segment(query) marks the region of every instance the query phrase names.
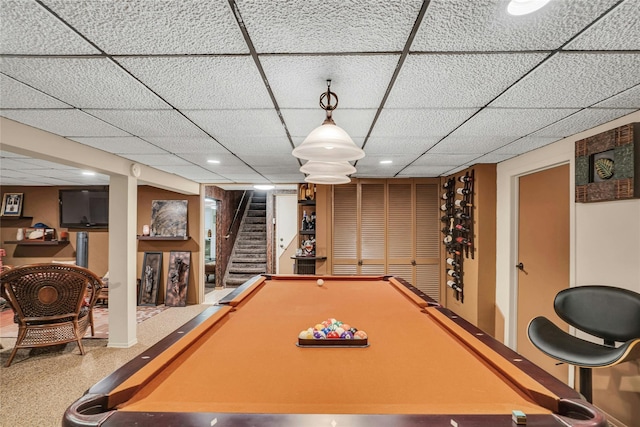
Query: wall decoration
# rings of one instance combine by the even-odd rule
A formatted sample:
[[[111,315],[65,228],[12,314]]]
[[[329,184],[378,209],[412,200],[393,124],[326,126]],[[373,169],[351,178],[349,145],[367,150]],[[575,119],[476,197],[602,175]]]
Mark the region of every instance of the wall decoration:
[[[640,141],[640,123],[632,123],[577,141],[575,145],[575,196],[576,202],[594,202],[618,200],[634,198],[640,198]]]
[[[169,237],[187,237],[187,210],[188,200],[153,200],[151,212],[151,225],[150,236]]]
[[[20,217],[22,214],[23,197],[23,193],[4,193],[3,197],[2,208],[2,216],[13,217]]]
[[[170,261],[165,298],[165,306],[177,306],[182,307],[186,306],[186,298],[189,278],[191,259],[191,252],[187,251],[170,251]]]
[[[145,252],[144,257],[138,299],[138,305],[143,306],[150,305],[154,306],[157,305],[158,293],[159,286],[162,281],[162,264],[163,256],[162,252]]]

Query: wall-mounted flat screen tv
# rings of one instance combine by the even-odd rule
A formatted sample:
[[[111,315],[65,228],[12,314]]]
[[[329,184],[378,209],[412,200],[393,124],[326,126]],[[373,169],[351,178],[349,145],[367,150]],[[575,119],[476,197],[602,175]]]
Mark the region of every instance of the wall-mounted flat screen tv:
[[[65,189],[59,191],[60,221],[60,227],[73,228],[108,228],[109,208],[109,194],[108,189]]]

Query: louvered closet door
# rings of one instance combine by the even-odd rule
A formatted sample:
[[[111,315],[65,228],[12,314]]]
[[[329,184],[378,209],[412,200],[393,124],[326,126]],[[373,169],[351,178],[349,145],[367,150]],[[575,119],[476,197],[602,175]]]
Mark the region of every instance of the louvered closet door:
[[[435,300],[440,302],[440,270],[439,266],[440,258],[440,234],[439,185],[434,183],[417,183],[415,192],[416,202],[416,219],[415,223],[416,231],[416,277],[413,284]]]
[[[385,231],[387,206],[385,198],[385,183],[361,183],[360,188],[360,244],[359,259],[358,263],[360,264],[359,274],[366,275],[382,275],[386,274],[385,263],[386,229]]]
[[[358,254],[357,250],[359,235],[357,227],[359,214],[357,209],[358,204],[357,185],[355,184],[333,186],[333,274],[338,275],[354,275],[358,273]]]
[[[413,198],[414,190],[412,182],[388,183],[388,219],[387,230],[388,234],[387,257],[387,274],[401,277],[413,284],[416,280],[414,263],[415,259],[415,249],[414,202]]]

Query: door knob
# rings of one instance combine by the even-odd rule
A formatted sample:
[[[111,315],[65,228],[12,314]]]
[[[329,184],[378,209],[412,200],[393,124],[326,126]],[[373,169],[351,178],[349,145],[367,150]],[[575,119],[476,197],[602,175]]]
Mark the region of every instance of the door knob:
[[[522,271],[524,271],[524,265],[521,261],[520,263],[516,265],[516,269],[517,268]]]

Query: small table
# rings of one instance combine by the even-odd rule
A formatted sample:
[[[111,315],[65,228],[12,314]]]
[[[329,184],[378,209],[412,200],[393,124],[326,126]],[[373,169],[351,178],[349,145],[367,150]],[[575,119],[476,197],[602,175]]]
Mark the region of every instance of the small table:
[[[527,426],[607,426],[605,415],[581,398],[578,393],[427,296],[403,280],[392,277],[350,276],[285,276],[256,276],[213,306],[94,386],[67,410],[64,417],[64,426],[177,425],[229,426],[250,425],[296,426],[309,425],[365,426],[442,425],[513,427],[512,410],[526,413]],[[369,347],[348,347],[301,348],[297,344],[299,332],[328,318],[335,318],[367,332]],[[325,281],[321,287],[316,283],[319,277]]]

